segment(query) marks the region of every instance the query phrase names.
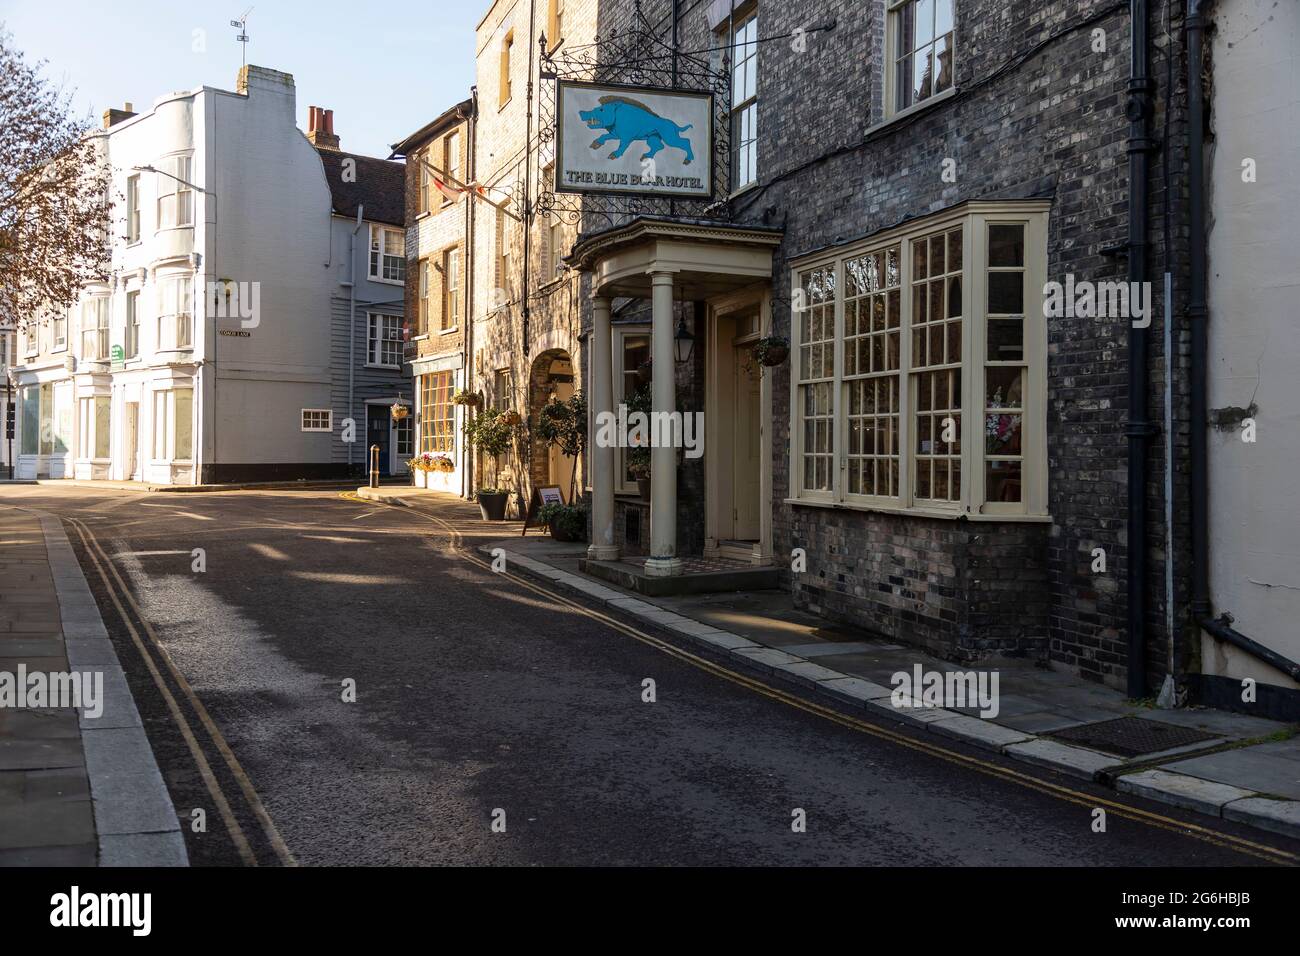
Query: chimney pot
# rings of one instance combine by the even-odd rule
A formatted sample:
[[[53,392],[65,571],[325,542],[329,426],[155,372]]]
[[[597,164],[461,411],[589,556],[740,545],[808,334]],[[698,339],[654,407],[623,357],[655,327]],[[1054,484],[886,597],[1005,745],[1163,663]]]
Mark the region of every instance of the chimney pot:
[[[312,105],[309,109],[307,137],[312,144],[320,148],[339,149],[340,141],[333,129],[333,111]]]

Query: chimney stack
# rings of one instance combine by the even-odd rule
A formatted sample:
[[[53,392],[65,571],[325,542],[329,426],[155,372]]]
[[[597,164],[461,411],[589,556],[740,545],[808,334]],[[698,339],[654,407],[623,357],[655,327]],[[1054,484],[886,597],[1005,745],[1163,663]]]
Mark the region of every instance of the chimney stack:
[[[340,148],[340,138],[334,133],[333,124],[333,111],[315,106],[309,106],[309,112],[307,137],[314,146],[336,150]]]
[[[103,116],[103,128],[108,129],[117,124],[135,115],[132,104],[128,101],[121,110],[113,108],[104,111]]]

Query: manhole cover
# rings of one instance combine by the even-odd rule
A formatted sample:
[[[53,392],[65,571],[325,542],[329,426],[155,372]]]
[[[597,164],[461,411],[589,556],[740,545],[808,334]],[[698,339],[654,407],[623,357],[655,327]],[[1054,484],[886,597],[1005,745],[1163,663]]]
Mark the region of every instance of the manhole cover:
[[[1135,717],[1125,717],[1064,729],[1053,733],[1049,736],[1115,755],[1129,757],[1158,752],[1216,739],[1214,735],[1184,727]]]

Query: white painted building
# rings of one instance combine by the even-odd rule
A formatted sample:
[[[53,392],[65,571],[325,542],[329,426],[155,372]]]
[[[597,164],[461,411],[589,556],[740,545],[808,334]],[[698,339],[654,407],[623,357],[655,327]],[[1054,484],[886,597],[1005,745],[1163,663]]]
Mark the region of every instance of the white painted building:
[[[96,138],[112,171],[111,262],[106,278],[86,285],[80,301],[63,316],[29,325],[20,338],[14,378],[20,392],[16,477],[96,478],[178,484],[341,475],[335,445],[341,425],[331,413],[330,284],[332,201],[319,153],[295,125],[295,89],[292,75],[254,66],[241,68],[235,92],[206,87],[162,96],[146,112],[109,111]]]
[[[1300,294],[1295,252],[1300,244],[1300,182],[1293,170],[1300,148],[1300,107],[1295,80],[1300,74],[1300,6],[1285,3],[1262,5],[1231,0],[1212,6],[1214,29],[1211,33],[1213,149],[1208,152],[1208,403],[1211,426],[1209,441],[1209,582],[1214,609],[1232,615],[1232,627],[1289,661],[1300,661],[1300,517],[1295,490],[1300,464],[1300,343],[1295,306]],[[1233,645],[1201,637],[1201,672],[1237,683],[1246,677],[1300,695],[1300,683]]]

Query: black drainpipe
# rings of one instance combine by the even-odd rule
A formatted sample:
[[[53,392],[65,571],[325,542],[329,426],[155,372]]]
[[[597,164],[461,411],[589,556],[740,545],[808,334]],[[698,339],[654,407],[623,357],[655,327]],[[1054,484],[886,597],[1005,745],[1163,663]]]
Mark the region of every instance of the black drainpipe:
[[[1202,80],[1204,35],[1210,0],[1188,0],[1186,25],[1189,145],[1189,268],[1190,290],[1188,312],[1191,336],[1191,401],[1190,418],[1192,578],[1191,612],[1199,627],[1220,641],[1234,645],[1300,682],[1300,665],[1262,645],[1230,626],[1232,618],[1226,614],[1213,618],[1209,586],[1209,532],[1207,374],[1208,363],[1207,346],[1206,242],[1204,192],[1204,92]]]
[[[1156,430],[1148,418],[1148,366],[1147,329],[1136,327],[1129,318],[1128,460],[1127,689],[1129,698],[1140,698],[1146,695],[1145,669],[1147,573],[1146,530],[1147,445]],[[1126,113],[1130,123],[1128,142],[1128,279],[1131,286],[1147,281],[1148,183],[1149,154],[1155,146],[1149,136],[1153,83],[1149,75],[1148,7],[1146,0],[1130,0],[1131,66]]]

